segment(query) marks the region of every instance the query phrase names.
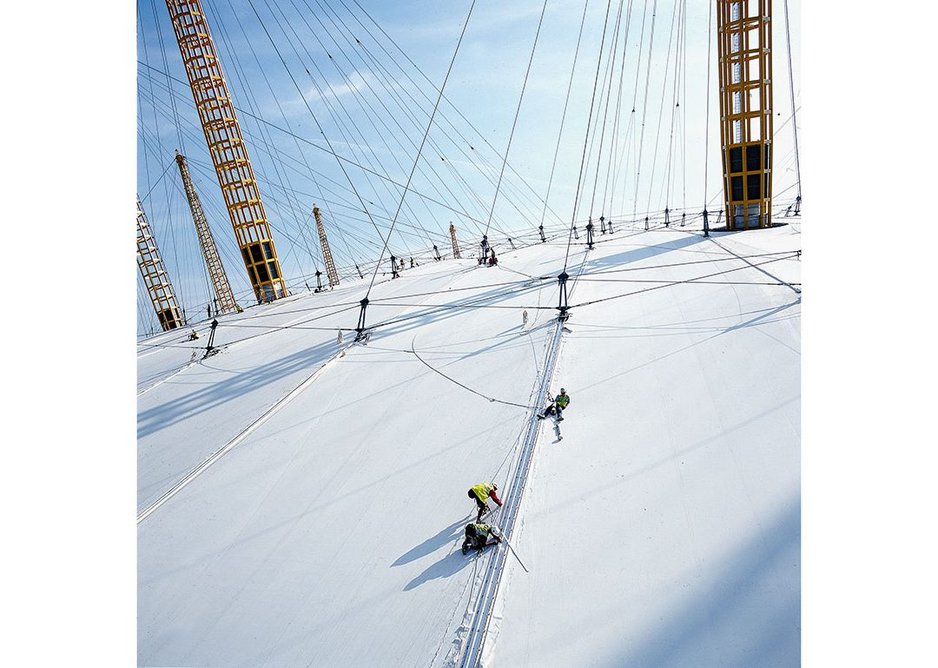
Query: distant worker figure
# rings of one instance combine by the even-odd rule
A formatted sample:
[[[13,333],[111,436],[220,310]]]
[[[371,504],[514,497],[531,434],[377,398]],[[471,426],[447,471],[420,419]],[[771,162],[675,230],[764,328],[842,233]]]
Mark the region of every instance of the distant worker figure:
[[[470,549],[475,549],[481,552],[486,546],[501,542],[500,532],[497,527],[483,523],[471,523],[466,525],[465,530],[465,538],[462,544],[462,554],[467,554]]]
[[[488,260],[488,265],[491,266],[495,266],[499,263],[496,257],[494,249],[490,249],[490,256]]]
[[[337,344],[340,345],[343,343],[343,336],[341,328],[338,332],[337,339]]]
[[[195,340],[199,338],[199,335],[195,329],[192,329],[191,333],[188,339],[190,341]]]
[[[496,494],[497,486],[493,483],[479,483],[468,490],[468,496],[475,501],[478,507],[477,522],[481,520],[482,516],[490,510],[487,504],[488,497],[491,497],[500,508],[503,504]]]
[[[488,254],[489,247],[489,243],[487,237],[487,235],[483,235],[481,243],[482,255],[484,256]]]
[[[528,320],[528,314],[527,310],[524,310],[522,316],[523,323],[523,327],[527,326]]]
[[[570,404],[570,396],[566,394],[565,389],[561,388],[560,392],[546,408],[541,414],[538,414],[538,419],[543,419],[550,415],[557,415],[557,421],[563,421],[562,413],[565,408]]]

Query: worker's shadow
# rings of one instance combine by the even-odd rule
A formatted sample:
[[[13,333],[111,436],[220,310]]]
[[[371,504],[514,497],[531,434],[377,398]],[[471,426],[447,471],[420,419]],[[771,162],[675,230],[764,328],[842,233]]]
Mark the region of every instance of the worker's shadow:
[[[462,529],[469,520],[461,519],[441,531],[433,537],[429,538],[400,557],[390,565],[393,567],[402,565],[414,561],[435,551],[444,544],[462,536]]]
[[[403,591],[409,591],[433,579],[450,577],[473,562],[473,558],[463,555],[459,549],[454,547],[440,560],[430,566],[406,585]],[[392,566],[396,566],[411,562],[436,550],[447,542],[452,542],[461,538],[463,534],[460,530],[465,524],[466,520],[460,520],[401,556]]]

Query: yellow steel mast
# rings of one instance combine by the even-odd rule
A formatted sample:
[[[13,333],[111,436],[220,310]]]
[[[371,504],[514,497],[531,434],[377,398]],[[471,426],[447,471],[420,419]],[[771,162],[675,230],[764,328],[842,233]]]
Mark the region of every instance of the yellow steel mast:
[[[313,210],[325,264],[328,281],[331,288],[339,284],[338,276],[333,259],[324,227],[321,218],[320,209],[314,205]]]
[[[199,0],[166,0],[167,5],[204,133],[238,244],[258,303],[267,302],[287,295],[274,243],[250,160],[204,13]]]
[[[168,275],[162,260],[156,240],[152,233],[141,203],[138,197],[137,202],[137,258],[139,270],[161,326],[165,332],[181,326],[184,322]]]
[[[461,259],[460,248],[457,239],[455,226],[452,222],[449,228],[450,232],[454,259]]]
[[[773,109],[772,76],[771,0],[717,0],[718,20],[718,40],[722,157],[727,228],[731,230],[771,226]]]
[[[216,309],[217,313],[226,313],[238,310],[237,304],[231,289],[211,231],[189,173],[185,157],[177,151],[176,160],[178,165],[205,262],[215,291]]]

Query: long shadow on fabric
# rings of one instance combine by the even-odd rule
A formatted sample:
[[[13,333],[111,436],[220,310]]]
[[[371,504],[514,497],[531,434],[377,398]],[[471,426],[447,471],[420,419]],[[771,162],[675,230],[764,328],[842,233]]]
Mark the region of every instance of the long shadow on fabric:
[[[646,666],[720,665],[725,666],[800,666],[801,621],[800,604],[801,502],[796,498],[770,522],[766,525],[761,537],[755,536],[737,546],[737,551],[727,557],[725,570],[712,583],[710,588],[663,620],[659,627],[648,634],[638,647],[631,647],[609,665]]]
[[[704,237],[696,235],[689,235],[685,238],[678,239],[655,245],[639,247],[613,255],[597,257],[593,259],[589,259],[584,266],[585,273],[612,266],[618,266],[645,259],[673,251],[677,251],[704,241]]]
[[[439,532],[439,533],[413,548],[396,560],[391,566],[393,567],[402,565],[414,561],[435,551],[441,546],[456,539],[462,535],[462,528],[469,520],[461,519]]]
[[[473,554],[467,555],[463,555],[459,549],[455,549],[444,558],[429,567],[405,586],[403,591],[409,591],[429,581],[439,578],[447,578],[452,576],[473,563],[477,555]]]
[[[138,415],[138,438],[142,438],[176,423],[202,413],[231,399],[248,393],[300,370],[307,369],[312,372],[316,366],[329,358],[335,352],[335,342],[330,340],[291,354],[263,366],[253,368],[208,385],[186,395],[166,402],[144,411]]]

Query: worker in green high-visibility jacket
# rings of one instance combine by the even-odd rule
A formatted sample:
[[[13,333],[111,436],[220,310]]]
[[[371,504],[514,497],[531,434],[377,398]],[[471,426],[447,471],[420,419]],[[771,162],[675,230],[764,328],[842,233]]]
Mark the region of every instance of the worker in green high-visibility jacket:
[[[540,415],[538,413],[538,419],[543,419],[550,415],[557,415],[557,421],[563,421],[562,413],[564,409],[566,409],[570,402],[570,397],[566,392],[564,388],[561,388],[560,392],[551,402]]]
[[[494,544],[501,541],[500,533],[497,527],[486,523],[473,523],[467,524],[465,528],[465,538],[462,544],[462,554],[466,554],[469,549],[475,549],[480,552],[488,545]]]
[[[490,510],[487,504],[489,496],[501,508],[502,502],[496,494],[497,486],[493,483],[489,482],[487,483],[483,482],[473,486],[468,491],[468,496],[476,502],[478,508],[477,521],[481,521],[482,516]]]

